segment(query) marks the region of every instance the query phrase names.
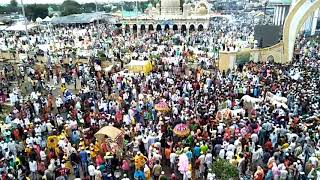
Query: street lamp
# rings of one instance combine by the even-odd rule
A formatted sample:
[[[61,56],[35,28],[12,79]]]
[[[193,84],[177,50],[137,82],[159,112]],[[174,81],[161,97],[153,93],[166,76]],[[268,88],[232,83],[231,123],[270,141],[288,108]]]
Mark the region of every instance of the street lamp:
[[[23,5],[23,0],[21,0],[22,13],[23,13],[25,28],[25,32],[27,37],[28,45],[30,46],[31,45],[30,42],[28,30],[27,25],[27,19],[25,14],[24,3]]]
[[[266,20],[266,9],[269,2],[269,0],[265,0],[264,3],[264,21],[267,25]]]
[[[95,4],[96,12],[98,12],[98,9],[97,0],[95,0]]]
[[[97,21],[97,31],[98,35],[97,33],[98,38],[97,36],[99,42],[100,40],[100,35],[99,22],[99,18],[101,18],[101,17],[99,14]],[[96,14],[97,16],[98,14],[98,5],[97,0],[95,0]]]

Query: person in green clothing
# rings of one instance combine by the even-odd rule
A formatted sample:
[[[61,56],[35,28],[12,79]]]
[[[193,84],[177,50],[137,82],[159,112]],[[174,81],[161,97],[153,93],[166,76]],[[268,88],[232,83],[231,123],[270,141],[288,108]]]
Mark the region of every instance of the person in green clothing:
[[[208,150],[208,146],[207,143],[203,143],[202,141],[201,145],[202,144],[200,147],[201,152],[204,154],[206,154],[207,150]]]
[[[106,167],[104,163],[102,163],[101,165],[100,163],[99,169],[102,173],[103,172],[105,171]]]
[[[186,143],[190,146],[194,145],[193,144],[194,140],[192,133],[187,137]]]
[[[9,162],[9,167],[13,169],[17,168],[16,167],[16,164],[14,160],[13,161],[13,157],[10,157]]]
[[[168,179],[165,175],[164,171],[162,171],[160,177],[159,175],[159,180],[168,180]]]

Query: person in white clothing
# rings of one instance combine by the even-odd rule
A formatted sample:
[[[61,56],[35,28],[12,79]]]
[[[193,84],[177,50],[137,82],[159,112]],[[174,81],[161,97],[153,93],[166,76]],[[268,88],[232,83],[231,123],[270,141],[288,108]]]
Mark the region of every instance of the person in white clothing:
[[[92,164],[94,163],[90,163],[90,165],[88,167],[88,172],[91,180],[94,180],[95,178],[95,170],[96,170],[94,165]]]
[[[206,167],[211,167],[212,161],[213,161],[213,157],[211,151],[209,150],[207,154],[205,156],[205,164],[208,166]]]
[[[32,179],[32,180],[37,178],[37,162],[34,160],[32,160],[30,161],[29,162],[30,175],[30,179]]]

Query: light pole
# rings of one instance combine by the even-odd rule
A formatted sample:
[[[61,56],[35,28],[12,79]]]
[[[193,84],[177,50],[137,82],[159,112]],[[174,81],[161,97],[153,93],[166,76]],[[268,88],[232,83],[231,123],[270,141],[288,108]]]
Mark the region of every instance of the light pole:
[[[139,24],[138,19],[138,0],[136,0],[136,22],[137,20],[136,24],[137,32],[136,31],[138,37],[138,22]]]
[[[97,0],[95,0],[95,4],[96,12],[98,12],[98,9]]]
[[[99,22],[100,15],[99,14],[97,21],[97,34],[98,32],[97,36],[99,42],[100,40],[100,35]],[[97,0],[95,0],[96,14],[97,16],[98,14],[98,7]]]
[[[266,9],[267,11],[268,0],[265,0],[264,5],[264,23],[267,24],[266,21]]]
[[[28,30],[27,25],[27,19],[25,14],[24,3],[23,5],[23,0],[21,0],[22,14],[23,12],[24,20],[25,30],[27,38],[28,43],[29,47],[31,45],[30,42]]]

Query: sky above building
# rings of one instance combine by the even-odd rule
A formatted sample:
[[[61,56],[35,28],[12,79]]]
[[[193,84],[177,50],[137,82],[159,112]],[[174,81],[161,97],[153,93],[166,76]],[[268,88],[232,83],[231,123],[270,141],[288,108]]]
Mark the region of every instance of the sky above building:
[[[50,4],[54,3],[55,4],[59,4],[63,3],[64,0],[23,0],[24,4],[35,4],[33,3],[42,4]],[[106,3],[113,2],[130,1],[136,1],[134,0],[96,0],[99,3]],[[86,3],[95,2],[95,0],[75,0],[76,1],[80,3]],[[6,4],[10,3],[10,0],[0,0],[0,4]],[[21,0],[17,0],[17,1],[19,4]],[[137,0],[140,1],[147,1],[145,0]]]

